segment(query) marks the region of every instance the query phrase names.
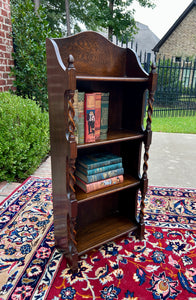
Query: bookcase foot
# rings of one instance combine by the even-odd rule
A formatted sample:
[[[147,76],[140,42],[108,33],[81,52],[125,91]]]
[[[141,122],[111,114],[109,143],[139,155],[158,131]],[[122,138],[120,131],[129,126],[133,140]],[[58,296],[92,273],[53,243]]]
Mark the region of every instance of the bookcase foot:
[[[76,253],[74,254],[71,255],[71,254],[68,256],[65,255],[65,257],[67,261],[67,265],[70,267],[71,271],[73,274],[78,272],[78,254]]]
[[[145,228],[145,224],[139,224],[138,231],[137,229],[136,235],[137,239],[142,240],[144,239]]]

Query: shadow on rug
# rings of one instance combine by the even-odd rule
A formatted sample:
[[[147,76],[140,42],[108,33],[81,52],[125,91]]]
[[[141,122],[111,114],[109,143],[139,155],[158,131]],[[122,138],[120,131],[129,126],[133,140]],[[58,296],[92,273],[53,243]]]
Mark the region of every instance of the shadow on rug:
[[[145,240],[139,241],[131,234],[122,238],[109,243],[81,257],[78,274],[72,275],[61,253],[56,250],[54,246],[51,189],[51,181],[47,179],[32,178],[27,181],[0,205],[0,300],[5,299],[21,300],[26,299],[47,299],[51,300],[70,299],[124,299],[134,300],[167,299],[196,299],[196,190],[155,187],[150,187],[146,199],[145,217],[146,221]]]

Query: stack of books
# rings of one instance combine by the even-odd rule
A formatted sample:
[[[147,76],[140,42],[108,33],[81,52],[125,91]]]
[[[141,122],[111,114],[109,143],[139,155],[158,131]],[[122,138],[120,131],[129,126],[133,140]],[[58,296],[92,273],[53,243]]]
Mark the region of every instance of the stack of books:
[[[108,186],[114,185],[123,182],[123,177],[124,171],[122,163],[122,157],[116,155],[112,153],[105,152],[103,153],[95,153],[83,156],[78,158],[77,161],[75,174],[76,178],[76,183],[83,191],[87,193],[104,188]]]
[[[85,142],[86,143],[94,142],[99,139],[107,139],[108,123],[108,117],[109,97],[109,93],[107,92],[104,93],[98,92],[89,93],[79,92],[76,89],[74,97],[74,103],[75,115],[74,119],[75,123],[75,138],[77,143],[81,144]]]

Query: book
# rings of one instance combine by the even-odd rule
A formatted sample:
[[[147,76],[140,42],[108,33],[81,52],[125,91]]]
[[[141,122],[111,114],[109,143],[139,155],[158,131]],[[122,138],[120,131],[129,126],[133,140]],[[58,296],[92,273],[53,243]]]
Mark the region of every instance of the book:
[[[84,101],[85,93],[83,92],[78,92],[78,142],[79,144],[83,144],[84,142]]]
[[[119,156],[115,154],[106,152],[97,152],[99,153],[95,153],[84,155],[80,157],[78,157],[77,162],[77,164],[89,170],[105,166],[112,164],[118,163],[122,163],[122,157]]]
[[[74,132],[75,138],[76,143],[78,143],[78,131],[79,121],[78,106],[78,90],[75,90],[74,96],[74,100],[73,107],[74,107],[75,115],[73,119],[75,124],[75,128]]]
[[[95,174],[104,172],[117,169],[122,168],[122,163],[117,163],[115,164],[116,163],[100,167],[93,169],[90,170],[85,168],[80,165],[76,165],[76,169],[85,175],[93,175]]]
[[[100,139],[105,139],[107,138],[108,126],[108,118],[109,102],[109,92],[105,93],[102,93],[101,100],[101,115],[100,132]]]
[[[125,174],[124,173],[124,169],[122,168],[118,168],[120,169],[117,169],[105,172],[99,173],[92,175],[85,175],[79,171],[77,170],[76,169],[75,175],[81,179],[86,183],[90,183],[102,180],[116,176]]]
[[[76,183],[84,192],[88,193],[94,191],[110,186],[118,184],[122,182],[123,182],[124,178],[123,175],[118,175],[120,176],[114,176],[114,177],[99,181],[87,184],[88,183],[86,183],[76,176]]]
[[[95,142],[95,93],[87,93],[85,94],[84,109],[84,139],[85,143]]]
[[[95,140],[99,139],[100,137],[100,131],[101,115],[101,97],[102,93],[97,92],[96,94],[95,92]]]

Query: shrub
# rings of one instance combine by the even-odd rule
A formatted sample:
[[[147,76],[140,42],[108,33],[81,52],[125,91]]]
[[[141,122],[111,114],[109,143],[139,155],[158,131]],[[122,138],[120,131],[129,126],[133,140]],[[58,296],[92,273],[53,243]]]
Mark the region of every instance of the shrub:
[[[51,31],[48,24],[44,10],[40,7],[38,14],[35,13],[34,8],[34,2],[31,0],[18,0],[16,1],[12,0],[11,3],[12,26],[14,45],[14,52],[13,56],[15,61],[15,66],[12,70],[12,73],[15,77],[14,85],[17,89],[17,95],[35,100],[43,109],[48,109],[47,83],[46,68],[46,45],[45,47],[46,37],[55,36]]]
[[[27,178],[39,165],[46,156],[49,150],[49,127],[48,112],[42,112],[40,107],[33,101],[29,99],[25,99],[7,92],[0,93],[0,181],[15,181]]]

